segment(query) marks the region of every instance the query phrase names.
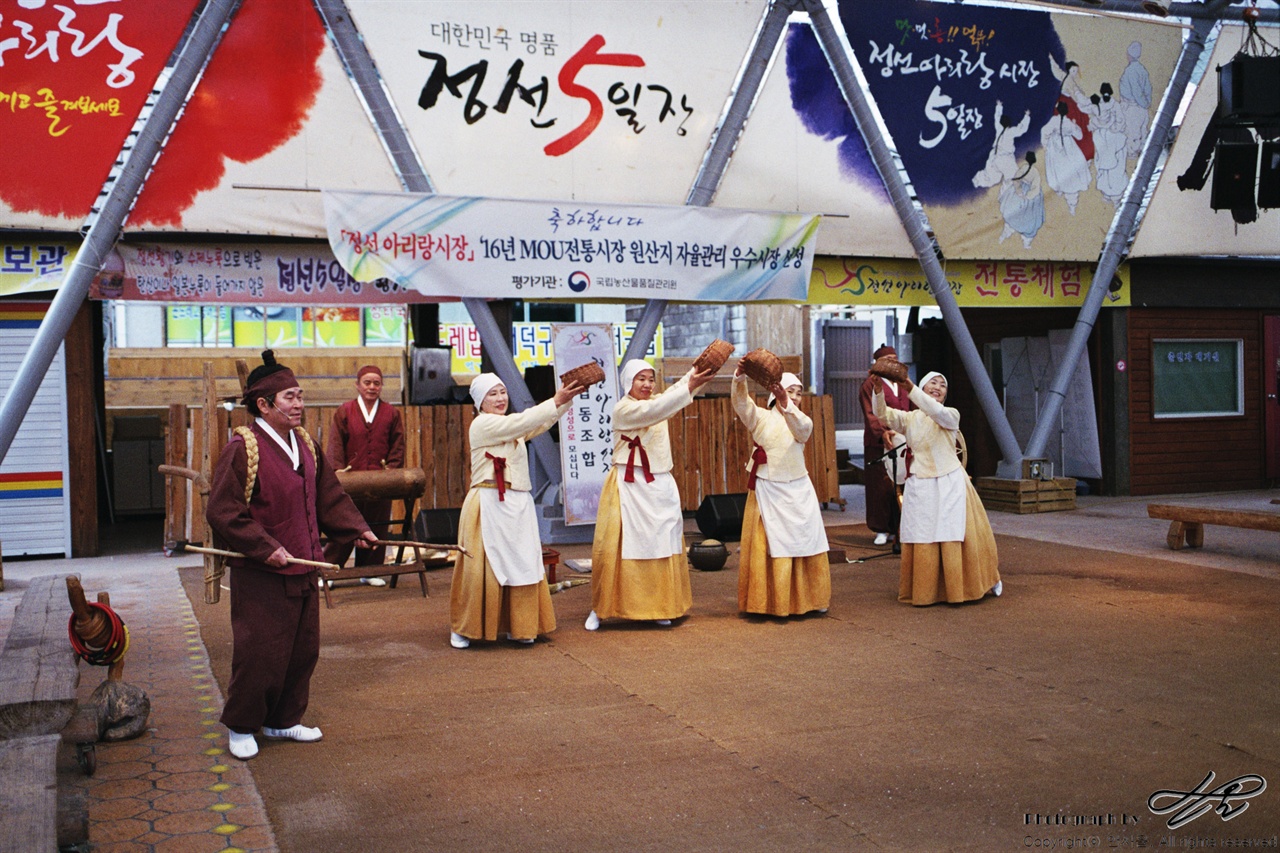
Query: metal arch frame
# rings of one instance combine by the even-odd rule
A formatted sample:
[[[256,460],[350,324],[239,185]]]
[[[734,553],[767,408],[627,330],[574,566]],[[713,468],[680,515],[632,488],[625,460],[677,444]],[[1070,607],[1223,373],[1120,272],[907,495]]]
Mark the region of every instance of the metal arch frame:
[[[1009,0],[1015,4],[1042,9],[1047,5],[1095,13],[1118,13],[1160,20],[1146,9],[1143,0],[1076,0],[1046,0],[1042,2],[1025,2],[1021,0]],[[1233,9],[1240,11],[1251,7],[1247,4],[1236,4],[1229,0],[1225,2],[1211,2],[1174,2],[1169,6],[1168,17],[1173,19],[1202,20],[1216,22]],[[1280,8],[1257,10],[1260,22],[1275,23],[1280,21]]]
[[[370,115],[376,131],[407,190],[422,192],[436,191],[416,151],[343,0],[314,0],[342,61]],[[706,207],[713,200],[772,61],[791,12],[799,8],[801,0],[769,0],[727,104],[715,129],[685,204]],[[533,405],[533,398],[516,366],[511,350],[486,301],[472,297],[461,300],[475,323],[482,343],[493,355],[494,367],[520,410]],[[665,310],[667,300],[648,300],[626,349],[624,361],[638,357],[648,349]],[[536,455],[551,487],[562,482],[558,454],[550,437],[544,434],[532,440]]]
[[[1139,157],[1138,164],[1114,217],[1095,269],[1094,275],[1063,355],[1027,445],[1026,458],[1037,458],[1043,455],[1053,424],[1060,414],[1071,379],[1075,372],[1116,270],[1127,253],[1127,247],[1137,231],[1141,205],[1159,161],[1169,143],[1174,118],[1217,18],[1201,17],[1194,20]],[[1209,10],[1226,8],[1229,0],[1218,0],[1207,5]]]
[[[910,238],[1003,454],[999,475],[1016,476],[1012,460],[1023,457],[938,263],[939,248],[929,235],[923,211],[913,205],[852,64],[853,53],[842,31],[832,23],[825,0],[769,0],[721,120],[717,124],[686,204],[704,206],[712,201],[776,51],[790,13],[805,10]],[[86,221],[84,240],[0,406],[0,462],[6,457],[26,412],[106,254],[118,238],[126,217],[163,145],[240,0],[211,0],[198,12],[189,37],[180,46],[174,68],[119,164],[104,186],[105,202]],[[1192,19],[1193,26],[1120,207],[1105,242],[1093,280],[1067,350],[1027,448],[1026,457],[1038,456],[1047,442],[1049,426],[1060,411],[1067,385],[1083,352],[1109,282],[1139,224],[1140,205],[1168,138],[1174,114],[1213,25],[1232,7],[1229,0],[1206,3],[1175,3],[1170,15]],[[404,187],[412,191],[434,190],[342,0],[313,0]],[[466,298],[464,303],[516,404],[525,407],[534,403],[486,301]],[[665,300],[649,300],[624,356],[631,359],[647,349],[667,304]],[[548,437],[534,441],[535,455],[553,484],[560,481],[558,458]],[[1109,11],[1143,13],[1140,0],[1109,0]],[[1098,7],[1083,0],[1058,0],[1054,5],[1098,12]],[[1275,10],[1260,10],[1263,22],[1280,19]]]
[[[853,51],[842,28],[835,26],[824,0],[804,0],[804,7],[829,65],[920,263],[933,296],[938,306],[1002,454],[998,476],[1013,476],[1019,472],[1022,452],[947,281],[940,262],[940,249],[931,234],[924,211],[914,203],[882,132],[866,92],[866,87],[855,68]]]
[[[1207,4],[1177,3],[1170,15],[1191,17],[1193,24],[1143,147],[1138,164],[1104,242],[1091,284],[1043,408],[1039,413],[1025,452],[1021,450],[939,264],[940,248],[930,236],[924,211],[913,203],[889,151],[853,65],[853,52],[843,31],[832,23],[826,0],[802,0],[826,57],[914,248],[983,411],[994,433],[1003,457],[997,468],[997,477],[1020,479],[1022,459],[1041,457],[1054,422],[1060,414],[1070,380],[1076,370],[1112,278],[1138,228],[1141,205],[1159,161],[1169,141],[1173,120],[1211,30],[1231,6],[1230,0],[1212,0]],[[1110,0],[1108,10],[1147,15],[1139,0]],[[1064,0],[1053,5],[1071,6],[1097,12],[1098,7],[1083,0]]]

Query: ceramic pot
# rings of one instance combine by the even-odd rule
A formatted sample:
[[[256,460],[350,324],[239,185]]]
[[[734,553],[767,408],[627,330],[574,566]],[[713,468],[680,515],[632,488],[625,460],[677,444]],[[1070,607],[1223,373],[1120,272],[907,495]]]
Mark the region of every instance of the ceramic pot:
[[[708,539],[690,546],[688,553],[688,557],[692,566],[701,571],[717,571],[723,568],[727,560],[728,550],[722,542],[712,539]]]

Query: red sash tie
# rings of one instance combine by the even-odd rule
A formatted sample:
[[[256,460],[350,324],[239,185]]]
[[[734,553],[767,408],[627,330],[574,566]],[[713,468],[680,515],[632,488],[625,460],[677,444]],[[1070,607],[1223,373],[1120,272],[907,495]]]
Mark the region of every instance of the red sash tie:
[[[655,478],[650,470],[650,465],[646,450],[643,446],[639,437],[628,437],[624,435],[620,437],[631,447],[627,463],[624,481],[629,483],[634,482],[634,463],[637,450],[639,451],[642,470],[646,482],[653,482]]]
[[[499,501],[505,501],[505,491],[506,487],[505,474],[505,469],[507,461],[505,457],[498,457],[486,452],[485,457],[493,462],[494,468],[494,478]]]
[[[760,465],[767,463],[767,454],[764,448],[756,443],[751,458],[752,466],[749,472],[748,489],[753,491],[756,487],[757,477],[757,472]]]

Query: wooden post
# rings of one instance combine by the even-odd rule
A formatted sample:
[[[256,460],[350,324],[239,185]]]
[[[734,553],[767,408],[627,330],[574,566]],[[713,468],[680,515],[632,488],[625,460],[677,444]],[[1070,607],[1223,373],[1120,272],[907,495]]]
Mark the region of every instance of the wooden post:
[[[201,472],[206,483],[211,483],[218,458],[226,442],[229,417],[219,404],[213,363],[205,361],[203,367],[204,394],[203,415],[204,442]],[[218,557],[206,554],[203,558],[205,586],[205,603],[210,604],[218,603],[220,596],[222,569]],[[211,543],[211,535],[206,516],[202,510],[199,529],[201,543]]]
[[[216,379],[212,362],[205,361],[203,365],[203,388],[204,394],[200,460],[199,470],[208,481],[212,481],[213,466],[217,462],[213,455],[214,439],[213,435],[217,422],[216,412],[217,408]]]
[[[71,557],[96,557],[99,550],[98,500],[98,471],[96,449],[97,395],[94,390],[93,309],[86,301],[80,308],[68,331],[65,343],[67,437],[70,484],[69,492]]]
[[[203,445],[205,432],[204,425],[205,419],[202,407],[189,410],[191,423],[192,445],[190,452],[189,467],[199,471],[202,465]],[[187,528],[193,539],[203,535],[204,525],[205,501],[203,496],[193,488],[190,494],[189,520]]]
[[[171,549],[179,541],[188,539],[186,522],[188,480],[172,477],[167,480],[165,494],[166,498],[165,517],[166,521],[164,545],[166,549]],[[170,404],[168,411],[166,454],[166,464],[178,467],[187,467],[186,453],[187,417],[186,406],[182,404]]]
[[[122,656],[109,665],[107,677],[107,681],[120,681],[122,677],[124,662],[124,657]],[[103,591],[98,593],[97,598],[98,603],[108,607],[110,606],[109,592]]]

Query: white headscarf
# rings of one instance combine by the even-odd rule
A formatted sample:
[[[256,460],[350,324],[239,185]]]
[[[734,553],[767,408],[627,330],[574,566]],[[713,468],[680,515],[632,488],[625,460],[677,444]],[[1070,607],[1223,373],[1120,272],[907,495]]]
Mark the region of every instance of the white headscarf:
[[[791,386],[799,386],[804,387],[802,380],[795,374],[788,372],[784,372],[780,378],[779,383],[784,390],[788,390]],[[772,404],[775,399],[775,395],[770,393],[767,404]],[[791,404],[788,400],[788,406]]]
[[[639,359],[630,359],[623,367],[620,374],[620,380],[621,386],[620,391],[624,396],[630,393],[634,380],[639,373],[645,370],[654,370],[656,379],[656,371],[654,367],[646,361]]]
[[[940,373],[931,371],[924,376],[918,384],[922,391],[925,385],[933,378],[942,378],[944,382],[948,384],[945,376]]]
[[[472,380],[469,387],[469,391],[477,411],[481,409],[481,404],[487,393],[497,386],[504,384],[495,373],[481,373]]]

